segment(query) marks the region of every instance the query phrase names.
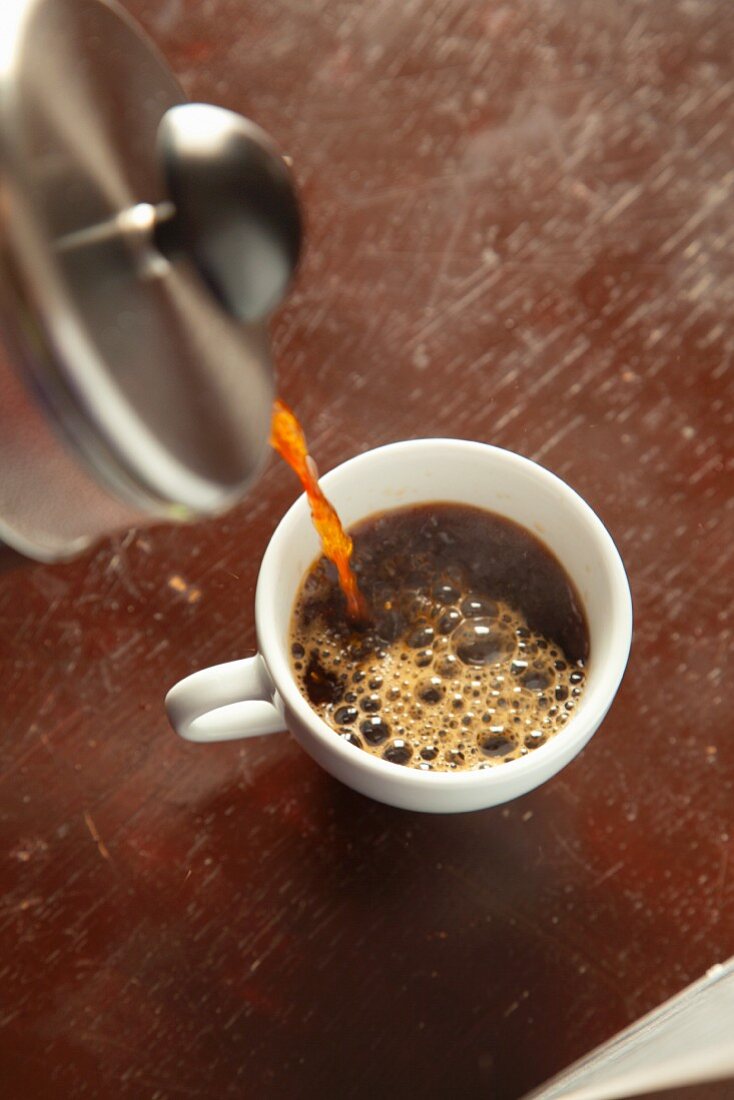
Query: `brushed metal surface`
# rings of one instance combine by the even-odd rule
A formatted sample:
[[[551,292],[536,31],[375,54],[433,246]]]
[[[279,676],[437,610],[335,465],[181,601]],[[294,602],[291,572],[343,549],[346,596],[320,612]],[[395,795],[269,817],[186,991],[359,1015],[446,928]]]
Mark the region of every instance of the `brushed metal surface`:
[[[163,206],[168,199],[157,143],[159,126],[168,109],[183,104],[183,92],[155,48],[122,9],[104,0],[23,0],[0,15],[0,175],[4,200],[0,206],[0,303],[6,346],[2,370],[16,370],[47,424],[26,409],[10,413],[8,400],[0,411],[0,460],[4,469],[0,497],[0,534],[17,546],[50,558],[76,549],[103,531],[154,518],[180,519],[221,511],[238,499],[263,462],[274,383],[265,324],[242,325],[219,304],[186,249],[164,257],[137,213]],[[5,423],[10,415],[23,415],[23,425]],[[16,380],[1,381],[3,396]]]

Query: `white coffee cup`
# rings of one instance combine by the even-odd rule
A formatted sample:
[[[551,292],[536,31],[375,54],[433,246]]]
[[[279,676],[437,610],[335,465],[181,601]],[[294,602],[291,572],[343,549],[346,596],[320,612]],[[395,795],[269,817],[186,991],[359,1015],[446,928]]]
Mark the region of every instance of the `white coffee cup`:
[[[448,773],[424,771],[390,763],[346,742],[319,717],[299,690],[290,666],[289,627],[296,594],[304,575],[320,551],[305,495],[300,497],[281,520],[264,555],[257,584],[255,612],[259,652],[254,656],[198,671],[176,684],[167,695],[166,707],[172,725],[181,736],[192,741],[209,742],[260,735],[289,729],[305,750],[329,773],[363,794],[401,808],[431,812],[461,812],[497,805],[530,791],[556,774],[581,751],[600,725],[616,693],[628,659],[632,630],[632,609],[628,582],[617,548],[599,519],[577,493],[554,475],[525,457],[482,443],[438,438],[399,442],[361,454],[321,477],[322,486],[347,528],[379,512],[420,503],[447,502],[478,506],[515,521],[540,538],[566,569],[583,601],[590,633],[590,653],[584,694],[565,728],[530,754],[491,768]]]

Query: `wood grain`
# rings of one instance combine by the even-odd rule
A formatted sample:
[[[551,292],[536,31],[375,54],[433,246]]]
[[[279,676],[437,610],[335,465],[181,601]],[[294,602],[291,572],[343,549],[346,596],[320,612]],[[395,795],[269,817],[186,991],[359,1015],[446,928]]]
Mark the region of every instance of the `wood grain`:
[[[178,742],[162,714],[164,691],[189,670],[254,652],[253,595],[259,559],[297,484],[274,459],[246,502],[219,522],[125,533],[69,566],[29,566],[0,576],[0,1094],[4,1097],[484,1097],[513,1100],[734,952],[734,865],[732,699],[732,355],[734,351],[734,10],[728,0],[682,0],[676,3],[449,0],[127,0],[194,97],[244,111],[270,131],[293,158],[308,223],[307,249],[296,287],[272,326],[281,393],[300,414],[322,470],[382,442],[431,434],[484,439],[540,460],[579,490],[609,525],[629,570],[637,619],[631,665],[615,705],[591,746],[552,783],[505,808],[446,820],[402,813],[365,800],[325,776],[286,735],[204,749]],[[724,1100],[731,1084],[695,1093]]]

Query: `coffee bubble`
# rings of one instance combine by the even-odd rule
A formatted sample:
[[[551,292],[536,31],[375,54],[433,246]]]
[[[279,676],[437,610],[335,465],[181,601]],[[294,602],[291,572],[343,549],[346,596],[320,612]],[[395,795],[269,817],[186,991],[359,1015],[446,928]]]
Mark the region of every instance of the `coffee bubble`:
[[[449,678],[454,676],[458,668],[459,659],[455,654],[449,653],[442,657],[436,669],[437,673],[444,678]]]
[[[478,617],[465,621],[453,633],[453,645],[457,655],[464,664],[475,666],[495,665],[503,662],[514,653],[514,640],[509,632],[498,625],[497,622],[485,617]]]
[[[381,695],[377,692],[371,692],[361,698],[359,703],[361,710],[367,713],[374,713],[380,710],[382,703]]]
[[[336,709],[334,713],[334,720],[337,725],[344,725],[352,723],[357,719],[359,713],[356,707],[350,704],[346,704]]]
[[[461,612],[465,618],[481,618],[493,617],[497,615],[497,605],[475,596],[470,596],[461,603]]]
[[[376,746],[381,744],[388,738],[390,730],[388,724],[379,716],[373,716],[362,721],[359,727],[360,731],[369,745]]]
[[[460,590],[449,582],[440,582],[433,587],[433,596],[439,604],[444,606],[452,604],[460,598]]]
[[[416,688],[416,696],[421,702],[433,705],[434,704],[440,703],[445,693],[445,686],[441,678],[437,676],[433,676],[417,683]]]
[[[537,667],[539,663],[536,661],[536,667],[526,673],[522,681],[525,687],[534,690],[541,690],[547,688],[551,682],[551,677],[548,672],[541,666]]]
[[[485,757],[504,757],[515,751],[517,747],[516,743],[509,737],[505,733],[503,728],[496,731],[490,730],[487,734],[483,736],[479,743],[480,750]]]
[[[395,641],[401,634],[404,628],[405,624],[403,617],[396,610],[388,609],[379,615],[379,618],[375,629],[377,637],[382,641],[389,644]]]
[[[439,634],[444,635],[450,634],[462,621],[462,616],[458,609],[452,607],[446,610],[440,617],[438,621],[437,627]]]
[[[435,633],[433,626],[428,623],[421,623],[412,629],[407,639],[407,644],[410,648],[423,650],[431,646]]]
[[[407,764],[413,754],[412,746],[403,739],[395,739],[383,750],[382,757],[392,763],[403,765]]]

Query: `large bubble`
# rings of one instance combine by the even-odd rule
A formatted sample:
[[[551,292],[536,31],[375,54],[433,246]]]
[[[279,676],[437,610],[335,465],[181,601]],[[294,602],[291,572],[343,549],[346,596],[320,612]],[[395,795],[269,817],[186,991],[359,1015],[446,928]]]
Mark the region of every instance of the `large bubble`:
[[[507,625],[489,617],[479,617],[466,620],[454,631],[452,639],[454,651],[465,665],[476,666],[491,666],[510,661],[515,652],[515,640]]]

